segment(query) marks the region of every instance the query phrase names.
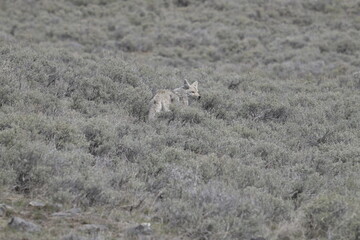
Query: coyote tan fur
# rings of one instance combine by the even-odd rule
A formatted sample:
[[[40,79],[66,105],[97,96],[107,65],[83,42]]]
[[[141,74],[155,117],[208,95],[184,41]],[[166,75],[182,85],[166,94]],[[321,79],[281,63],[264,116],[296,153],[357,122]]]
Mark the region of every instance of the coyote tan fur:
[[[150,102],[149,120],[154,120],[156,117],[156,113],[163,111],[170,111],[170,105],[176,103],[180,103],[181,105],[188,106],[190,98],[196,99],[200,99],[200,95],[198,91],[198,82],[196,81],[191,84],[186,80],[184,80],[184,86],[171,90],[165,89],[159,90]]]

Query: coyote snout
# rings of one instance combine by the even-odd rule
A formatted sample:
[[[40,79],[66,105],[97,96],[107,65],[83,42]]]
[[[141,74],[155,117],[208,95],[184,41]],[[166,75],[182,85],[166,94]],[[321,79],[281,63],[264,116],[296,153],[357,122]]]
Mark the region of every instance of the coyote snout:
[[[196,81],[191,84],[185,79],[182,87],[177,88],[173,90],[169,90],[163,89],[164,90],[159,90],[150,102],[149,119],[150,120],[156,119],[156,113],[163,111],[170,111],[170,105],[174,103],[179,103],[184,106],[189,106],[189,99],[198,99],[202,98],[198,91],[198,82]]]

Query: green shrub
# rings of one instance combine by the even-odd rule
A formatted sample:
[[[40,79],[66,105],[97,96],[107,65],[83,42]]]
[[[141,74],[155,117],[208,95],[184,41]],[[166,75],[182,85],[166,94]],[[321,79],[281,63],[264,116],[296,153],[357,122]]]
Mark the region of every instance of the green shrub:
[[[282,123],[286,122],[287,118],[289,117],[290,113],[291,112],[289,108],[280,104],[278,106],[276,103],[272,103],[271,100],[269,100],[263,103],[255,102],[247,102],[243,104],[241,112],[242,116],[246,118],[249,118],[255,121],[273,121]]]
[[[147,117],[149,108],[149,103],[152,96],[150,91],[145,87],[140,87],[132,88],[134,87],[129,87],[124,89],[123,88],[123,93],[122,100],[124,104],[124,109],[126,109],[130,115],[131,115],[136,119],[144,122]]]
[[[52,170],[49,165],[48,165],[44,156],[49,150],[40,142],[27,143],[26,141],[18,142],[10,148],[6,149],[2,149],[2,168],[8,171],[9,175],[1,176],[8,179],[1,179],[8,183],[12,186],[14,190],[20,193],[32,193],[38,189],[42,188],[44,184],[46,184],[52,173]]]
[[[100,118],[95,118],[88,121],[88,123],[84,125],[83,132],[86,139],[88,143],[88,152],[95,156],[108,155],[115,151],[113,144],[115,139],[115,135],[116,133],[114,127],[110,125],[110,123]]]
[[[325,238],[331,235],[335,232],[338,225],[343,219],[344,215],[346,214],[347,208],[346,203],[342,197],[338,195],[334,194],[322,194],[315,199],[306,206],[304,220],[304,226],[306,229],[306,236],[309,238]]]

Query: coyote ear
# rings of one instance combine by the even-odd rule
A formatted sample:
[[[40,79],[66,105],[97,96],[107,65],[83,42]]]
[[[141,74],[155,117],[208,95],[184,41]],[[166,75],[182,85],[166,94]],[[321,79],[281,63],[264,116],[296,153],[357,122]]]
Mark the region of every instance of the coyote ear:
[[[191,86],[190,85],[189,83],[185,78],[184,83],[184,88],[187,89]]]
[[[198,81],[196,81],[191,85],[197,89],[198,87]]]

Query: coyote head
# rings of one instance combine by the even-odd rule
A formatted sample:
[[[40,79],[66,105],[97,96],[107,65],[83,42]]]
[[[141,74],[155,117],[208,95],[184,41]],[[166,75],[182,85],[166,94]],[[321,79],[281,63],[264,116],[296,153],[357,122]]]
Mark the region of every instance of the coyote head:
[[[184,84],[183,88],[185,89],[187,96],[188,96],[195,99],[200,99],[201,97],[201,96],[198,91],[198,83],[196,80],[194,83],[190,84],[189,83],[185,78],[184,83]]]

